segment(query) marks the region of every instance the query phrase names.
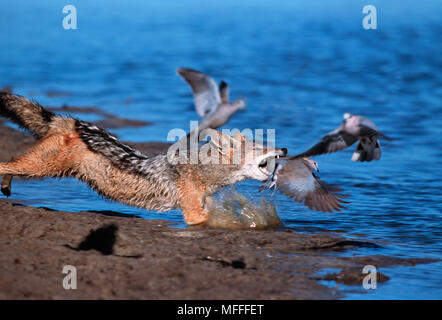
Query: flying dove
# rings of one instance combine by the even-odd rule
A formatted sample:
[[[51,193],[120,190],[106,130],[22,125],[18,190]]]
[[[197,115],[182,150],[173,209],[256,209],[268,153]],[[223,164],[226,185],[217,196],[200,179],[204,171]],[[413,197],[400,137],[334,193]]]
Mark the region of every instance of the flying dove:
[[[178,68],[177,72],[190,86],[194,95],[194,102],[197,113],[203,119],[198,129],[201,130],[208,128],[216,129],[226,124],[233,114],[245,107],[245,101],[241,99],[236,100],[230,104],[229,99],[230,89],[227,83],[222,80],[219,86],[213,78],[198,71],[185,68]]]
[[[315,175],[314,171],[319,172],[317,162],[308,158],[287,157],[274,160],[275,164],[273,175],[269,176],[268,180],[259,188],[260,193],[264,189],[270,189],[274,187],[279,190],[285,195],[297,202],[302,203],[311,210],[326,212],[340,211],[344,207],[341,203],[348,203],[340,198],[335,192],[341,191],[337,188],[328,187]]]
[[[294,157],[299,158],[317,155],[339,151],[351,146],[357,141],[359,142],[353,155],[351,160],[361,162],[366,161],[379,160],[381,156],[381,149],[378,137],[381,137],[387,140],[391,140],[377,129],[373,122],[361,116],[352,115],[351,113],[345,113],[343,116],[343,121],[340,126],[323,137],[318,143],[308,150]]]

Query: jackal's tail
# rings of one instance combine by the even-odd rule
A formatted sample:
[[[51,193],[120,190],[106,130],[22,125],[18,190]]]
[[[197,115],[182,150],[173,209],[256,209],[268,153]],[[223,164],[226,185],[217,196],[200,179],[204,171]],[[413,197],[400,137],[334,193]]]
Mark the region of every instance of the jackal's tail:
[[[45,109],[39,104],[21,96],[12,94],[5,92],[0,92],[0,116],[5,117],[16,123],[21,127],[28,130],[38,138],[44,137],[50,129],[49,125],[55,116],[55,114]]]

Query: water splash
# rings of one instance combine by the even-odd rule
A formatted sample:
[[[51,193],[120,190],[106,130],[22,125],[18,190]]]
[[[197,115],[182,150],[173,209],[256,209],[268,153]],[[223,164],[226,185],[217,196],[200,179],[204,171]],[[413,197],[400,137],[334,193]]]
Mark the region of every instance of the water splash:
[[[208,226],[212,228],[239,229],[256,229],[260,230],[267,229],[274,229],[279,227],[283,224],[277,214],[275,205],[264,197],[254,201],[237,192],[233,187],[221,190],[213,200],[209,207],[209,217]]]

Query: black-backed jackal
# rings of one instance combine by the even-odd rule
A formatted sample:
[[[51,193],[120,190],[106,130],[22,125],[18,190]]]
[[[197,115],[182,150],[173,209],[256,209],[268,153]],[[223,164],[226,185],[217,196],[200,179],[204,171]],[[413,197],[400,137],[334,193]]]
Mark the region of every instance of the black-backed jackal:
[[[218,135],[229,142],[227,149],[219,144],[214,146],[218,156],[222,160],[219,164],[185,163],[172,164],[166,155],[149,157],[122,143],[113,135],[90,123],[72,118],[59,116],[45,109],[39,104],[21,96],[0,92],[0,116],[6,117],[32,133],[38,141],[23,155],[13,159],[7,163],[0,163],[0,176],[7,176],[7,180],[14,176],[39,177],[58,177],[75,176],[104,197],[133,206],[159,211],[166,211],[176,208],[180,208],[187,224],[198,224],[207,221],[208,217],[206,199],[218,189],[248,178],[264,181],[273,173],[267,167],[268,161],[280,156],[286,156],[287,149],[268,149],[258,143],[245,152],[245,138],[239,133],[232,137],[211,129],[211,137]],[[240,150],[240,162],[234,162],[232,155]],[[253,152],[252,156],[246,152]]]

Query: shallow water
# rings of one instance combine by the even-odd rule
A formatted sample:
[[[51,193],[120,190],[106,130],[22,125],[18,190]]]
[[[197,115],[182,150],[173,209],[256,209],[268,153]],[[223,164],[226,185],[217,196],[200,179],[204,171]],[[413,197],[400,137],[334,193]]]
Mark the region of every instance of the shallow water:
[[[306,149],[341,122],[342,113],[348,112],[366,116],[394,141],[382,141],[383,154],[380,162],[356,163],[350,161],[353,148],[335,154],[317,157],[321,178],[329,183],[341,186],[351,202],[341,213],[327,214],[313,212],[277,193],[273,197],[279,215],[285,226],[300,232],[334,231],[385,243],[383,249],[366,249],[367,254],[390,254],[411,257],[441,258],[442,249],[441,189],[442,77],[442,4],[436,1],[370,1],[378,10],[378,30],[365,30],[361,27],[363,2],[349,0],[340,2],[312,0],[303,5],[285,1],[272,1],[270,5],[261,1],[225,1],[216,5],[203,1],[188,0],[165,4],[137,1],[126,4],[116,1],[81,2],[77,5],[79,30],[62,29],[62,6],[57,0],[40,2],[23,1],[2,6],[0,57],[0,86],[12,85],[15,92],[35,98],[44,105],[95,105],[116,115],[153,122],[153,126],[111,130],[126,141],[165,141],[168,131],[173,128],[187,129],[190,120],[197,120],[193,107],[189,88],[175,73],[175,68],[184,66],[202,70],[230,84],[233,98],[247,98],[247,109],[235,115],[228,124],[228,128],[276,128],[277,146],[287,147],[292,154]],[[167,219],[184,226],[180,212],[155,213],[105,201],[73,179],[60,180],[47,179],[38,181],[14,181],[13,201],[71,211],[88,210],[111,210],[156,219]],[[409,268],[392,268],[386,272],[392,279],[367,294],[353,294],[349,298],[423,298],[442,299],[442,262]],[[258,182],[248,181],[238,185],[237,190],[253,198],[257,197]],[[60,91],[69,94],[50,97],[44,94],[48,91]]]

